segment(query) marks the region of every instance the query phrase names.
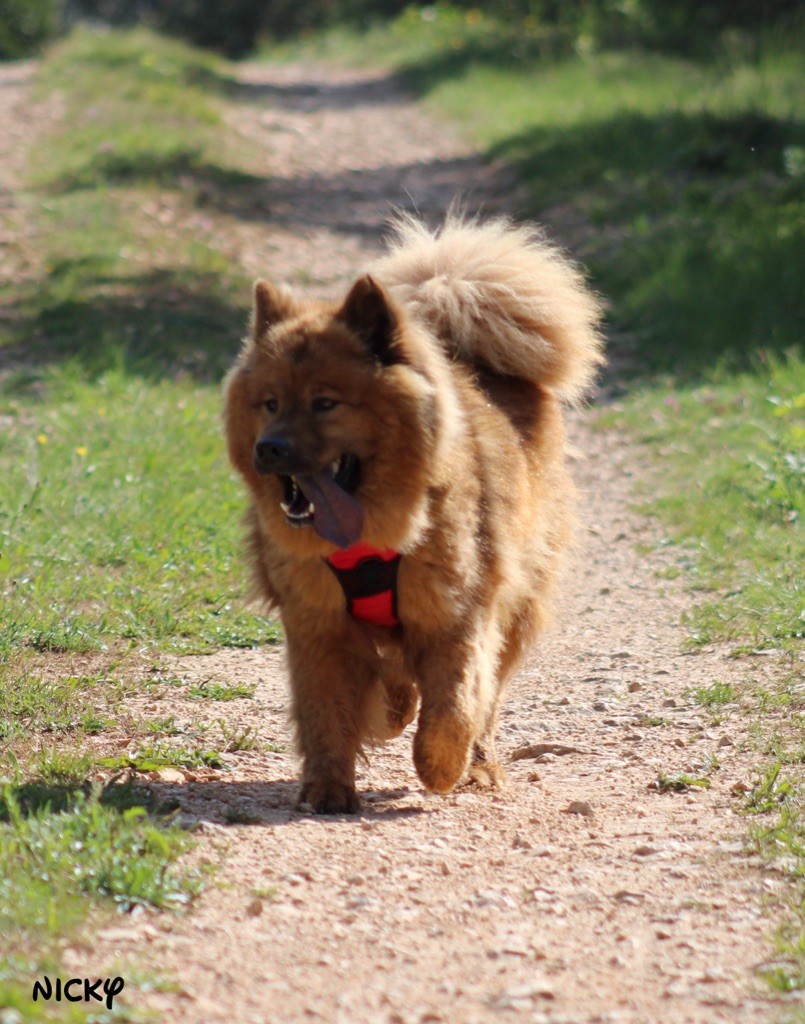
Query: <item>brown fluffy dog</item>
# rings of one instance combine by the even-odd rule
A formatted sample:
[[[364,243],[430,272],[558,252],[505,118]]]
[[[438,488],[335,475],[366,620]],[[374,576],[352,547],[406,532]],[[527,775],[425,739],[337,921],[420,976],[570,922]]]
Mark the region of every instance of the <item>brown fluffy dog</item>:
[[[252,332],[226,382],[225,421],[230,459],[248,485],[250,550],[258,595],[280,613],[287,638],[294,720],[304,769],[298,800],[320,812],[354,812],[359,808],[354,763],[363,746],[398,735],[420,710],[413,748],[416,770],[427,789],[444,794],[463,780],[490,787],[504,779],[493,746],[501,690],[543,624],[552,579],[569,532],[573,490],[565,469],[562,400],[576,400],[589,384],[602,357],[596,326],[601,310],[576,268],[532,230],[497,221],[481,224],[451,217],[436,235],[411,219],[400,219],[390,249],[337,305],[304,301],[263,281],[256,283]],[[349,572],[355,552],[364,565]]]

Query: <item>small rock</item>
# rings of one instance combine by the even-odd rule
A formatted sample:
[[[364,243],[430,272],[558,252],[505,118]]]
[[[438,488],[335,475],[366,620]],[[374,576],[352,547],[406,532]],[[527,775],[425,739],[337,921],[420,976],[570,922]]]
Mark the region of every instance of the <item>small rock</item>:
[[[453,795],[453,802],[458,805],[467,804],[474,804],[478,802],[478,795],[474,793],[462,792]]]
[[[579,815],[586,817],[592,817],[594,813],[592,806],[587,801],[572,801],[564,811],[563,813]]]
[[[515,761],[525,759],[544,759],[547,755],[558,756],[562,756],[574,753],[585,753],[580,749],[566,744],[545,742],[547,743],[537,743],[527,744],[517,748],[510,754],[510,760]]]
[[[99,938],[103,941],[112,943],[136,941],[140,936],[138,931],[132,928],[110,927],[97,933]],[[3,1018],[0,1018],[1,1023]]]
[[[642,689],[642,683],[635,681],[633,681],[628,684],[628,692],[633,693],[638,691]]]
[[[255,898],[246,906],[246,915],[249,917],[257,917],[261,915],[263,911],[263,903],[261,899]]]
[[[527,778],[527,782],[537,782],[541,781],[541,775],[537,772],[533,771],[528,773]]]
[[[644,893],[628,891],[629,890],[620,890],[614,894],[613,898],[616,902],[631,905],[635,905],[640,903],[646,898]]]
[[[372,902],[371,898],[365,895],[360,895],[346,901],[346,910],[351,911],[362,910],[372,905]]]
[[[365,876],[359,873],[355,873],[347,877],[346,880],[347,884],[352,885],[361,885],[365,884],[366,880]]]
[[[657,848],[648,844],[641,844],[632,852],[637,856],[649,856],[658,852]]]
[[[593,703],[592,707],[593,711],[604,712],[608,710],[608,706],[603,700],[598,700]]]
[[[227,831],[226,827],[218,823],[209,820],[201,819],[198,823],[196,831],[203,833],[226,833]]]
[[[512,848],[517,849],[531,849],[532,847],[531,843],[521,835],[518,832],[514,837],[512,844]]]
[[[662,702],[662,707],[669,708],[673,708],[677,707],[677,701],[673,698],[668,698]]]
[[[734,746],[733,742],[729,736],[723,735],[718,742],[718,746],[719,748]]]
[[[724,971],[720,969],[707,969],[699,980],[703,983],[709,984],[727,981],[730,980],[728,974]]]

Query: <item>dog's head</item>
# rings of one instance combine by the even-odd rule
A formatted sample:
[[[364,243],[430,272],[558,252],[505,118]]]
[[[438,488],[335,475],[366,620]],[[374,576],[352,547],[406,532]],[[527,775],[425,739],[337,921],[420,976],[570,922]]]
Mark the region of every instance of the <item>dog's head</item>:
[[[261,281],[256,284],[251,335],[227,380],[225,418],[230,459],[248,483],[265,526],[275,540],[299,554],[330,552],[334,546],[346,548],[363,539],[382,546],[399,548],[422,524],[426,502],[428,460],[432,458],[441,419],[437,390],[438,361],[399,308],[370,276],[358,280],[340,305],[300,304],[290,292]]]

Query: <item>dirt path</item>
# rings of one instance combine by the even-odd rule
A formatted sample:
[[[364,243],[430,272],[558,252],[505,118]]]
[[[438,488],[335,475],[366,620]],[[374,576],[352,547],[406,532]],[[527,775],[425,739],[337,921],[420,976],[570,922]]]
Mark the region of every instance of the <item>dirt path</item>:
[[[645,552],[657,528],[629,510],[642,458],[621,435],[596,429],[595,410],[572,421],[586,519],[582,552],[568,578],[557,624],[510,687],[499,734],[504,757],[533,744],[531,755],[510,762],[510,789],[497,797],[464,791],[444,798],[423,793],[411,765],[410,732],[374,754],[359,776],[366,810],[354,818],[316,817],[290,811],[296,767],[291,755],[282,651],[227,652],[161,664],[162,671],[192,680],[256,683],[255,699],[201,706],[209,722],[225,719],[229,729],[255,728],[280,751],[260,749],[227,755],[230,772],[161,773],[160,794],[180,801],[185,819],[200,822],[198,858],[219,865],[216,879],[186,918],[148,914],[121,922],[66,952],[67,966],[78,974],[98,974],[102,964],[174,980],[178,989],[134,997],[175,1024],[297,1024],[426,1024],[521,1020],[537,1024],[760,1024],[784,1013],[753,970],[773,954],[767,938],[775,922],[765,908],[782,881],[743,852],[746,825],[731,789],[752,780],[747,725],[734,708],[718,721],[689,700],[689,687],[740,679],[750,670],[715,649],[686,656],[679,621],[687,600],[676,583],[658,577],[674,554]],[[222,245],[252,273],[309,285],[320,294],[343,287],[377,245],[390,204],[400,204],[437,218],[460,191],[472,208],[505,209],[516,205],[505,170],[487,168],[445,127],[428,119],[387,78],[254,65],[242,68],[242,93],[230,106],[231,123],[256,148],[254,171],[267,177],[265,205],[221,216]],[[664,795],[649,788],[659,774],[710,771],[711,789]],[[198,720],[200,704],[177,702],[175,692],[141,709],[174,714],[180,726]],[[750,668],[754,679],[772,669],[766,658]]]

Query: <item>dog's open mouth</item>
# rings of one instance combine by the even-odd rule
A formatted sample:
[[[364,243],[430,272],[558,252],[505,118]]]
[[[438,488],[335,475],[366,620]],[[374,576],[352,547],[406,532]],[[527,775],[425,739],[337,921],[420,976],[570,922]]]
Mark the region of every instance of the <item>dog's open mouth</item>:
[[[352,495],[359,483],[360,473],[360,462],[354,455],[346,454],[331,463],[329,467],[317,473],[291,476],[280,475],[285,490],[281,507],[289,525],[297,527],[312,526],[317,534],[342,548],[350,547],[360,539],[363,529],[363,509]]]

